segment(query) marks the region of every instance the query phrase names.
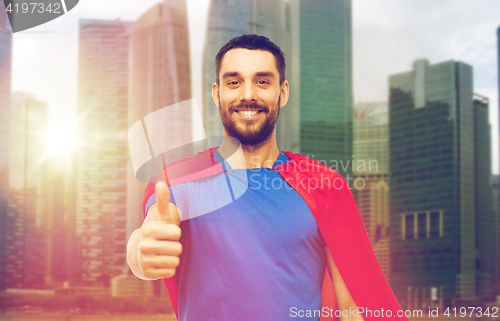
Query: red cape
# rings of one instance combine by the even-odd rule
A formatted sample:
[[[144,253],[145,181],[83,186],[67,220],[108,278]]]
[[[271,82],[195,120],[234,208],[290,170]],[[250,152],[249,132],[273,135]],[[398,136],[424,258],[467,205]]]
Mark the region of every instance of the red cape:
[[[341,175],[326,165],[302,155],[289,152],[284,152],[291,160],[284,164],[274,167],[287,182],[303,197],[315,218],[321,233],[332,255],[334,261],[351,295],[357,306],[365,311],[372,310],[372,316],[362,313],[365,321],[374,321],[386,316],[386,311],[391,310],[393,320],[408,320],[406,316],[397,317],[397,311],[402,309],[399,304],[383,274],[375,255],[360,214],[348,184]],[[166,181],[169,186],[199,178],[211,176],[226,170],[217,162],[213,158],[213,152],[219,147],[215,147],[167,165],[163,172],[152,178],[146,189],[143,204],[143,214],[149,197],[155,192],[155,183],[160,180]],[[325,273],[323,285],[323,307],[338,309],[335,297],[333,285],[328,273]],[[179,271],[175,276],[164,280],[170,296],[174,310],[178,319],[178,279]],[[322,316],[321,320],[334,320]],[[375,313],[383,311],[383,316]],[[181,269],[182,264],[176,268]]]

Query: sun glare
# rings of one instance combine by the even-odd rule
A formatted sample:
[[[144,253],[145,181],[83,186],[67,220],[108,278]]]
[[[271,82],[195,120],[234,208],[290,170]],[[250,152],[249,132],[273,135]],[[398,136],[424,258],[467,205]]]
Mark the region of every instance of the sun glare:
[[[64,158],[69,161],[71,156],[72,151],[77,144],[75,133],[75,125],[71,124],[56,124],[50,126],[46,135],[47,141],[47,155],[50,156],[56,155]]]

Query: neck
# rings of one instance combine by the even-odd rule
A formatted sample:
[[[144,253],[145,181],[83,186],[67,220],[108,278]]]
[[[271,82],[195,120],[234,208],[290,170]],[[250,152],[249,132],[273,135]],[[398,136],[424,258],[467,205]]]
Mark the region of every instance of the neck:
[[[228,136],[224,131],[224,140],[219,148],[219,152],[221,155],[229,164],[233,169],[238,168],[246,168],[246,169],[267,167],[271,168],[279,155],[279,150],[277,146],[275,132],[272,133],[267,140],[257,145],[247,145],[241,144],[235,139]]]

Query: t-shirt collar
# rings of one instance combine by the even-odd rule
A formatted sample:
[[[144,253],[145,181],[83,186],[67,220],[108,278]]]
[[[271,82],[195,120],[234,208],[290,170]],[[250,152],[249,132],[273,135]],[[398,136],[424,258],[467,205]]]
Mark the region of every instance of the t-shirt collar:
[[[228,170],[232,169],[229,163],[225,160],[219,152],[217,148],[213,154],[213,159],[218,162],[222,165],[224,169]],[[277,166],[281,165],[289,161],[290,159],[287,155],[280,151],[278,157],[274,163],[272,167],[273,169]],[[269,167],[265,167],[263,168],[267,168]]]

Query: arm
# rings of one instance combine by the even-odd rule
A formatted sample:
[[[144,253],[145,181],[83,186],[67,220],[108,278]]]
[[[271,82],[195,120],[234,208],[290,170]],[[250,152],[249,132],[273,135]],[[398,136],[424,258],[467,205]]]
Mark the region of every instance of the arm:
[[[357,307],[349,292],[334,262],[328,247],[325,247],[327,263],[328,270],[333,282],[335,294],[337,298],[338,307],[340,311],[344,311],[357,310]],[[340,316],[340,321],[363,321],[363,318],[360,313],[357,317],[344,316]]]

